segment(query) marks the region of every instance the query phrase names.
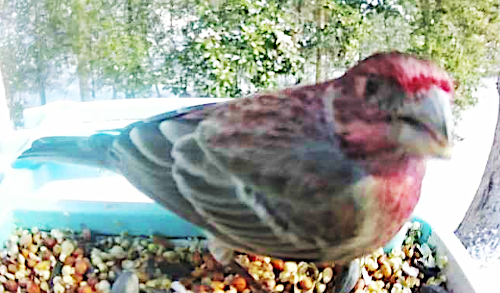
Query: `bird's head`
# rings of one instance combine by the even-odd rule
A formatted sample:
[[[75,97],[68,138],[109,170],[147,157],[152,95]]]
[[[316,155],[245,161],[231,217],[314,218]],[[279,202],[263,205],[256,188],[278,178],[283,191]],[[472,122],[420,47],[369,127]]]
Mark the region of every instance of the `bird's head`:
[[[341,94],[334,99],[333,108],[338,133],[347,152],[367,154],[374,153],[383,150],[400,151],[408,155],[420,157],[429,157],[450,158],[451,154],[452,123],[453,123],[451,107],[453,100],[454,87],[451,77],[444,71],[428,60],[422,60],[410,55],[396,52],[389,53],[378,53],[362,61],[336,81],[341,90]]]

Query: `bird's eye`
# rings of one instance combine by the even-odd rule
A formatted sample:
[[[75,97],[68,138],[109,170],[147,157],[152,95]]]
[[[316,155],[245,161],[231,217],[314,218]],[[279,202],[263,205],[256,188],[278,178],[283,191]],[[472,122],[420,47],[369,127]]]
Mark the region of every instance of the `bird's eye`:
[[[379,82],[376,80],[369,78],[366,83],[366,94],[368,97],[371,96],[375,95],[377,93],[379,86]]]

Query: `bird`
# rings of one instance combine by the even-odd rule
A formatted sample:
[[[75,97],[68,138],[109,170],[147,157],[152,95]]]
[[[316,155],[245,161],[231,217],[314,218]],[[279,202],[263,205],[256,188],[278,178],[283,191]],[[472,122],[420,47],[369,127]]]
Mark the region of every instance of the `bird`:
[[[136,122],[120,129],[99,132],[85,137],[47,137],[36,140],[17,160],[56,161],[87,165],[110,170],[122,175],[140,191],[182,218],[203,229],[209,240],[209,249],[216,260],[237,270],[258,290],[263,290],[258,281],[252,280],[235,260],[236,253],[268,256],[285,260],[311,262],[321,264],[333,261],[340,270],[333,291],[350,292],[360,275],[360,269],[354,260],[388,243],[409,218],[418,201],[427,160],[433,158],[450,159],[452,154],[452,105],[454,101],[454,83],[451,76],[432,61],[406,53],[391,51],[376,53],[360,61],[339,77],[315,84],[293,86],[273,91],[263,91],[242,98],[179,109]]]

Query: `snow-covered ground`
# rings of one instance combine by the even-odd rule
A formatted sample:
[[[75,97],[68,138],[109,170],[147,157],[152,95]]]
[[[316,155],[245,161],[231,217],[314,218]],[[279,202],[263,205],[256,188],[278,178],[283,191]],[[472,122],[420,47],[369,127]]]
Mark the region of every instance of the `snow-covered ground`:
[[[487,78],[485,82],[485,86],[479,89],[476,94],[478,98],[478,104],[462,114],[463,120],[459,123],[457,132],[465,139],[454,146],[453,155],[451,161],[441,161],[437,160],[429,162],[426,175],[424,179],[421,198],[414,212],[425,219],[432,225],[448,231],[455,231],[465,215],[475,195],[483,174],[489,155],[494,136],[499,109],[499,99],[496,87],[496,78]],[[476,277],[484,281],[478,283],[489,284],[486,280],[494,280],[500,271],[500,251],[477,251],[473,249],[472,255],[478,268]],[[487,287],[484,292],[489,292]]]
[[[476,94],[478,98],[478,104],[462,113],[462,119],[457,127],[457,132],[464,139],[453,146],[453,156],[451,160],[432,160],[428,162],[427,169],[422,188],[421,198],[414,212],[430,221],[435,226],[447,230],[454,231],[462,220],[474,197],[481,180],[489,155],[494,136],[499,108],[499,99],[496,87],[496,78],[489,78],[484,80],[485,86],[479,89]]]

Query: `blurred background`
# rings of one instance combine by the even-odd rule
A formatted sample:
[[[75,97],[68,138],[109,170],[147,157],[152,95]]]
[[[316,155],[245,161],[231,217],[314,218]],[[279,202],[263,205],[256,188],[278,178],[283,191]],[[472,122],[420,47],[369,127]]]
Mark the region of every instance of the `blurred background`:
[[[399,1],[329,0],[231,0],[225,1],[175,0],[0,0],[0,66],[11,119],[17,128],[23,127],[23,109],[61,100],[70,101],[86,101],[116,99],[187,97],[240,97],[256,91],[300,83],[312,83],[337,76],[358,61],[377,51],[397,50],[414,53],[432,59],[451,72],[458,85],[457,112],[475,103],[473,93],[483,76],[495,75],[498,71],[500,28],[498,20],[499,7],[497,1],[471,0],[403,0]]]

